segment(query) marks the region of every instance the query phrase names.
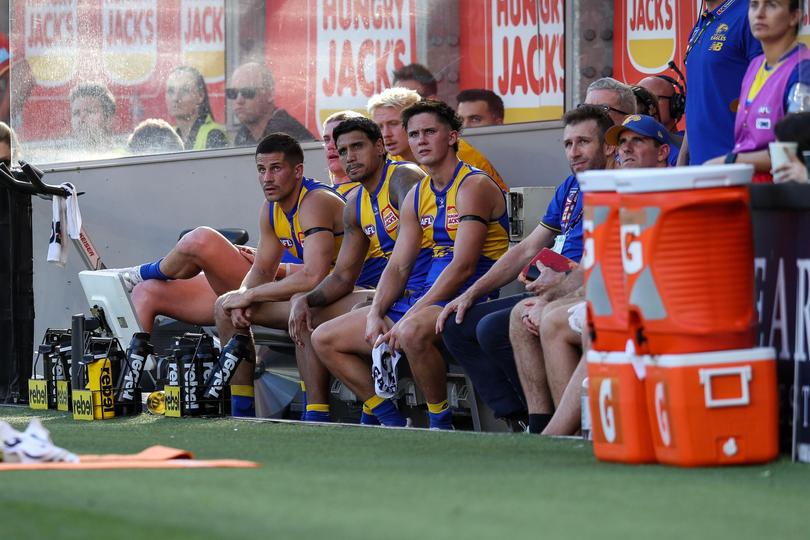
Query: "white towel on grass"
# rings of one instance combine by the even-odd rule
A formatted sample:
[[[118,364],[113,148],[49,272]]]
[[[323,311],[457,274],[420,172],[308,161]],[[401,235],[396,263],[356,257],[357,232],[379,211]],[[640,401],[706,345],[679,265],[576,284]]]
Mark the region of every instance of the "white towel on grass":
[[[68,237],[75,239],[79,238],[82,225],[82,220],[79,208],[77,190],[71,183],[64,183],[60,186],[69,192],[68,197],[52,196],[52,222],[51,235],[48,248],[47,261],[54,263],[61,267],[65,266],[67,259],[67,249],[64,241],[66,232]]]

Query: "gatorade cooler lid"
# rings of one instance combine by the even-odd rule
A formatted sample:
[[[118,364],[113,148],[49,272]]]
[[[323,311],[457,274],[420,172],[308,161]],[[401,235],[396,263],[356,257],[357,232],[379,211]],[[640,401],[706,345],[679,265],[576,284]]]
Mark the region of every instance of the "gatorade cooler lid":
[[[612,173],[617,189],[621,193],[634,193],[678,191],[736,186],[750,184],[753,173],[753,166],[746,164],[734,164],[730,165],[694,166],[672,168],[616,170],[599,172]]]
[[[599,170],[592,170],[583,172],[577,175],[577,180],[583,192],[614,192],[617,190],[615,178],[611,173],[615,171]]]
[[[770,347],[759,347],[757,348],[683,354],[648,356],[644,358],[646,364],[659,367],[670,368],[692,367],[713,364],[727,364],[743,362],[772,361],[776,359],[775,349]]]

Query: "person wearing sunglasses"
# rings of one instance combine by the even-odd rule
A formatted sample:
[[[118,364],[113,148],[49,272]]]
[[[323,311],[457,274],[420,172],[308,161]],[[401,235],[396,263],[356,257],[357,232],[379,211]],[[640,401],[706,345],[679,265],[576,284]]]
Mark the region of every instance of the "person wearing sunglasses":
[[[214,121],[209,99],[207,88],[204,78],[198,70],[190,66],[179,66],[172,71],[167,78],[165,96],[168,113],[175,118],[175,130],[180,137],[186,149],[200,150],[210,148],[218,148],[227,146],[229,142],[225,128]]]
[[[275,132],[287,133],[299,142],[316,140],[314,136],[297,120],[282,108],[275,106],[274,81],[271,73],[265,65],[253,61],[239,66],[231,76],[226,92],[227,99],[233,103],[233,112],[241,124],[240,128],[235,137],[235,146],[246,146],[255,145],[264,137]]]

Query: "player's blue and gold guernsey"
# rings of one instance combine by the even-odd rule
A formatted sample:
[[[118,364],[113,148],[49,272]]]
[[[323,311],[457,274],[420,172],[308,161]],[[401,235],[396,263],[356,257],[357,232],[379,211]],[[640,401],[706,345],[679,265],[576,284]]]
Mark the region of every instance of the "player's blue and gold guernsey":
[[[463,162],[459,162],[454,173],[452,181],[441,191],[437,191],[429,176],[421,180],[416,189],[414,201],[415,209],[425,237],[432,248],[432,257],[425,284],[425,291],[435,282],[442,271],[452,261],[456,236],[461,217],[456,210],[456,199],[458,191],[468,176],[478,174],[486,176],[491,179],[486,173]],[[461,294],[487,271],[508,250],[508,216],[505,203],[503,215],[487,223],[487,233],[480,258],[476,264],[474,273],[456,294]]]
[[[362,185],[360,182],[348,181],[350,182],[339,183],[332,186],[338,193],[345,197],[347,197],[350,192],[356,188]]]
[[[387,311],[386,316],[395,322],[399,321],[412,306],[428,291],[452,260],[456,235],[461,219],[456,209],[456,199],[458,191],[466,178],[474,174],[480,174],[492,179],[486,173],[460,161],[454,172],[452,181],[441,191],[436,190],[429,175],[417,184],[414,199],[414,207],[423,232],[423,251],[428,250],[427,272],[422,290],[414,293],[408,290]],[[481,255],[476,263],[474,273],[455,295],[460,295],[485,273],[508,250],[508,218],[506,207],[505,195],[501,194],[504,199],[504,212],[500,217],[487,223],[488,230]],[[477,301],[495,298],[500,294],[498,289]],[[446,305],[450,299],[436,303],[440,305]]]
[[[309,178],[304,177],[300,189],[296,203],[289,213],[285,213],[277,202],[272,203],[269,208],[269,220],[280,242],[290,256],[304,261],[304,254],[305,232],[301,228],[299,220],[299,210],[304,197],[311,191],[322,189],[327,191],[344,202],[345,200],[333,187]],[[334,232],[335,248],[332,262],[333,266],[344,236],[342,232]]]
[[[397,236],[399,219],[399,210],[390,199],[390,183],[397,166],[409,162],[398,162],[388,159],[384,164],[381,179],[373,194],[361,186],[356,201],[356,222],[370,242],[368,254],[357,282],[358,287],[376,287],[393,250]],[[420,291],[423,287],[432,253],[431,247],[423,237],[423,244],[406,286],[407,291]]]

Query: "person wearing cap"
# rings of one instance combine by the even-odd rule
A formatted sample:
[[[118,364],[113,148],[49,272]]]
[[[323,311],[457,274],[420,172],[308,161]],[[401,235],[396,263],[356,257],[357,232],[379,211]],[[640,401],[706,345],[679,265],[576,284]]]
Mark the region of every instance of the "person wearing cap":
[[[619,125],[611,127],[606,134],[606,141],[609,145],[616,146],[620,161],[620,167],[624,169],[635,168],[660,168],[667,167],[672,145],[666,128],[659,122],[650,116],[642,115],[630,115]]]

